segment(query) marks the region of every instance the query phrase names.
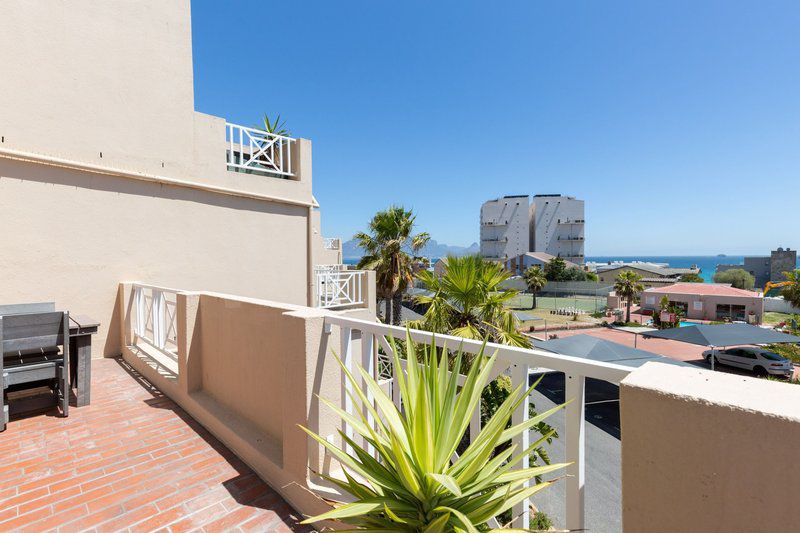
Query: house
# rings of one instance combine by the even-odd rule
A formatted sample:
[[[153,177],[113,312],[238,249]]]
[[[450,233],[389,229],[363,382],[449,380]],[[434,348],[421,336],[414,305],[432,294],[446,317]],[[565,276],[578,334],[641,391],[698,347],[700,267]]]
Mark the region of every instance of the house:
[[[504,268],[508,271],[515,275],[522,275],[524,271],[533,266],[538,266],[542,268],[549,262],[557,257],[544,252],[527,252],[513,258],[509,259],[504,262]],[[573,263],[569,261],[565,261],[566,267],[570,268],[574,267],[581,268],[580,265]]]
[[[670,304],[679,308],[685,313],[686,318],[715,321],[722,320],[749,321],[755,323],[760,323],[763,317],[764,309],[764,302],[761,293],[735,288],[728,284],[706,283],[677,283],[662,287],[653,287],[645,290],[641,296],[641,309],[654,311],[660,309],[660,300],[665,296],[669,297]]]

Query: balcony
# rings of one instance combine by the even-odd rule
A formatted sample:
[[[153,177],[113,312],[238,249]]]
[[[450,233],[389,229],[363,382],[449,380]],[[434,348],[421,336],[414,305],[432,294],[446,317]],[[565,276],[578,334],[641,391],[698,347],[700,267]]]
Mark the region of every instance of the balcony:
[[[341,239],[337,238],[323,238],[323,248],[327,250],[341,250]]]
[[[572,219],[566,218],[568,219],[558,219],[557,223],[563,225],[567,225],[584,224],[586,220],[582,219]]]
[[[227,160],[228,170],[275,177],[291,178],[295,176],[292,160],[292,152],[296,139],[275,134],[259,129],[247,127],[226,122]]]
[[[489,238],[482,238],[481,240],[482,242],[493,243],[499,243],[508,242],[508,237],[493,237]]]
[[[153,285],[121,283],[115,311],[120,317],[122,358],[93,361],[94,404],[71,410],[69,418],[39,416],[13,420],[0,439],[5,468],[0,475],[0,526],[4,530],[120,530],[191,529],[256,531],[296,527],[299,514],[316,514],[326,507],[320,498],[339,498],[335,487],[314,473],[342,476],[340,464],[296,428],[299,423],[341,445],[338,430],[349,436],[353,429],[317,398],[322,396],[348,413],[355,413],[360,397],[331,358],[335,351],[350,370],[361,364],[398,403],[396,383],[408,363],[392,365],[390,338],[405,340],[408,330],[359,318],[352,311],[332,311],[209,292],[187,292]],[[622,520],[626,531],[790,531],[795,519],[785,511],[785,495],[794,493],[798,479],[791,453],[800,437],[800,387],[692,368],[653,363],[635,367],[489,343],[489,352],[498,354],[492,377],[507,374],[515,385],[528,386],[535,372],[563,372],[566,404],[560,438],[571,467],[555,486],[565,494],[563,528],[598,530],[584,520],[587,504],[606,509],[602,502],[586,500],[617,489],[622,499]],[[589,377],[620,387],[619,406],[624,426],[621,460],[624,475],[621,484],[596,488],[585,467],[594,449],[587,426],[593,423],[591,394],[585,387]],[[437,334],[436,346],[462,347],[469,354],[480,350],[482,342]],[[410,329],[412,341],[431,346],[434,334]],[[527,400],[515,410],[513,423],[520,424],[529,416]],[[481,430],[478,410],[470,415],[468,439]],[[519,502],[515,527],[525,527],[527,502]],[[534,496],[531,503],[539,507],[554,495],[549,489]],[[736,506],[754,492],[760,495],[758,506]],[[527,433],[514,442],[521,450],[533,442]],[[770,454],[754,454],[752,450],[770,449]]]
[[[364,306],[366,293],[365,284],[367,280],[365,271],[353,270],[347,270],[347,265],[316,265],[315,270],[315,299],[317,307],[327,309]]]
[[[568,241],[566,242],[575,241],[584,241],[585,239],[584,237],[580,236],[560,236],[556,238],[559,241]]]

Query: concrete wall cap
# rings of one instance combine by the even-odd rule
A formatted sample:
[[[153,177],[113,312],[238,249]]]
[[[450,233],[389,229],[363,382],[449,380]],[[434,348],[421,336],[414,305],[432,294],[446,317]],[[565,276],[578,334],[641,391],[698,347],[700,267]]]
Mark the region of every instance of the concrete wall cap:
[[[734,409],[761,413],[765,415],[800,421],[800,386],[766,380],[758,378],[711,371],[699,368],[682,367],[653,362],[649,362],[632,372],[621,381],[621,390],[628,388],[648,389],[675,398],[683,398],[716,405],[724,405]]]

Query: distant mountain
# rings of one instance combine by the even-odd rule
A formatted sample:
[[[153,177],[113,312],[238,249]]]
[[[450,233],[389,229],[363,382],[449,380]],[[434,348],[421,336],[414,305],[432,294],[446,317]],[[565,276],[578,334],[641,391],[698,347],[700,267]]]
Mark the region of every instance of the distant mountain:
[[[441,244],[432,239],[419,253],[419,255],[431,258],[435,258],[444,257],[448,255],[454,255],[459,256],[479,253],[479,243],[473,243],[468,247],[459,246],[453,245]],[[363,250],[358,246],[357,241],[352,239],[343,243],[343,259],[355,259],[360,258],[363,254]]]

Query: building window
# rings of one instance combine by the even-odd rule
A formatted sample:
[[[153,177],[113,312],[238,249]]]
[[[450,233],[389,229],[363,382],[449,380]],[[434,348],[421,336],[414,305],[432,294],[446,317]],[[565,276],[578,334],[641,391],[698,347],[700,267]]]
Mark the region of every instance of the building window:
[[[646,296],[645,299],[647,305],[654,305],[655,303],[655,296]]]
[[[701,311],[703,310],[703,306],[702,301],[694,301],[693,304],[693,310],[696,311]]]

